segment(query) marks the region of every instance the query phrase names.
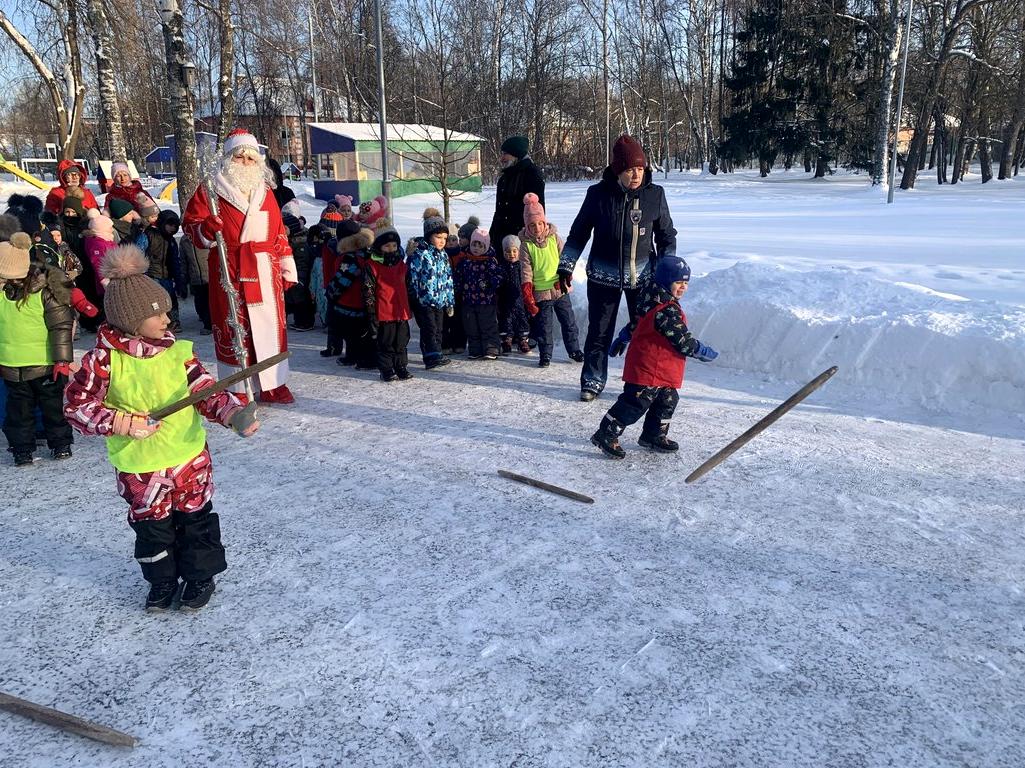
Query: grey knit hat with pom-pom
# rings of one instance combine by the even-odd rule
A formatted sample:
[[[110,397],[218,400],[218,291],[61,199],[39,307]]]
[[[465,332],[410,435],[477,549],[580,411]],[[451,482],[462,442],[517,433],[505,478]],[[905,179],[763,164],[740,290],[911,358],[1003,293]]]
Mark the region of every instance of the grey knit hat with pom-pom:
[[[437,209],[429,206],[424,212],[423,217],[424,221],[423,226],[423,234],[426,239],[437,233],[443,233],[447,234],[449,230],[447,224]]]
[[[104,309],[108,324],[130,335],[134,335],[143,321],[150,317],[170,312],[172,305],[171,297],[161,285],[146,275],[150,263],[140,249],[133,245],[122,245],[108,251],[100,266],[100,276],[109,280],[104,293]]]
[[[480,225],[480,221],[478,217],[472,214],[468,219],[467,222],[458,228],[458,236],[460,240],[470,240],[473,233]]]

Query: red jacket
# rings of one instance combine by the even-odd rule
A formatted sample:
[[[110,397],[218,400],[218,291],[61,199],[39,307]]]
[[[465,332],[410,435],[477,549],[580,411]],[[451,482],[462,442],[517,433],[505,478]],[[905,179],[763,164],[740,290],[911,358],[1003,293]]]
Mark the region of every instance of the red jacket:
[[[390,266],[370,258],[367,262],[368,286],[374,293],[374,302],[377,322],[393,322],[408,321],[411,317],[407,286],[407,265],[402,261]]]
[[[63,176],[66,170],[75,166],[80,172],[80,183],[83,193],[82,205],[84,209],[99,208],[98,204],[92,192],[84,186],[88,177],[83,166],[72,160],[62,160],[58,163],[57,171],[59,186],[52,188],[48,194],[45,203],[45,210],[60,215],[63,211],[63,204],[67,186]]]
[[[685,358],[655,326],[655,317],[658,312],[673,302],[663,302],[646,313],[640,321],[633,333],[627,352],[623,376],[623,380],[628,383],[648,387],[668,387],[677,389],[682,385],[685,368]],[[684,325],[686,324],[686,315],[679,309]]]

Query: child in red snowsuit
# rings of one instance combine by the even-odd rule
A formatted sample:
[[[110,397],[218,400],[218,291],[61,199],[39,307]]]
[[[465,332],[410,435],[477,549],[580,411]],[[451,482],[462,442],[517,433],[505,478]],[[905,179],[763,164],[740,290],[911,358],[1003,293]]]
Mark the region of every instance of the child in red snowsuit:
[[[64,416],[80,434],[106,436],[109,457],[115,468],[118,492],[129,504],[128,522],[136,533],[135,556],[151,588],[146,603],[147,610],[165,610],[171,606],[183,579],[179,605],[187,610],[205,606],[214,590],[213,576],[227,569],[217,514],[212,511],[212,464],[200,415],[234,429],[244,437],[253,434],[259,425],[244,397],[225,390],[156,422],[146,415],[212,385],[216,381],[200,364],[189,341],[177,341],[168,330],[171,298],[164,288],[145,274],[149,264],[141,251],[131,244],[115,248],[104,257],[100,274],[108,281],[103,303],[108,323],[100,326],[95,347],[84,355],[82,365],[65,390]]]
[[[388,225],[377,233],[364,271],[363,296],[369,320],[370,336],[375,340],[378,365],[382,381],[389,382],[414,378],[408,369],[408,356],[407,349],[410,338],[409,320],[412,316],[407,287],[407,268],[399,234],[392,228]]]
[[[679,303],[688,286],[691,270],[681,257],[665,257],[657,263],[653,278],[645,287],[638,301],[636,313],[631,324],[622,330],[609,349],[610,356],[620,356],[629,343],[623,376],[624,391],[606,414],[590,441],[611,458],[622,459],[626,454],[617,439],[624,429],[644,417],[642,433],[638,440],[639,445],[660,452],[676,452],[679,444],[667,437],[669,425],[679,400],[678,390],[683,383],[685,360],[689,356],[708,363],[719,354],[693,337],[686,325],[686,318]]]

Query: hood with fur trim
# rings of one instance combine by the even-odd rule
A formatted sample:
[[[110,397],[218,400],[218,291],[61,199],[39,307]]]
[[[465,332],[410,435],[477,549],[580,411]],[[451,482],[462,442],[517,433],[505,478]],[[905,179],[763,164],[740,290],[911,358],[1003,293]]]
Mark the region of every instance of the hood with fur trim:
[[[344,237],[337,241],[336,247],[336,251],[341,254],[361,250],[367,250],[374,244],[374,231],[366,227],[362,227],[357,233]]]

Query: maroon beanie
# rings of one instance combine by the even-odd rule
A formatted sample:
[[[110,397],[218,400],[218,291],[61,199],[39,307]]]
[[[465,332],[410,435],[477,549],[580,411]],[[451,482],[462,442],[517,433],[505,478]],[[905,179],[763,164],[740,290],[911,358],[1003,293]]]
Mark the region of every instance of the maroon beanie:
[[[635,138],[623,133],[616,141],[613,147],[611,166],[613,172],[617,175],[630,168],[637,167],[647,168],[647,160],[641,145]]]

